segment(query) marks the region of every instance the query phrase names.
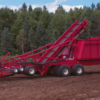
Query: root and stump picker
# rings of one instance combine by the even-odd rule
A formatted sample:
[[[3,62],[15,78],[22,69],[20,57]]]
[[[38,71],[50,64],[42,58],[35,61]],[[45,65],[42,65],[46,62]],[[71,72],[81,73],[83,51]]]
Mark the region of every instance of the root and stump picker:
[[[10,76],[16,74],[24,74],[30,76],[32,76],[36,74],[40,74],[42,75],[47,74],[51,74],[59,76],[66,77],[70,75],[72,73],[78,76],[83,75],[84,73],[84,65],[100,65],[100,37],[94,37],[87,39],[76,40],[86,29],[86,25],[87,27],[88,23],[87,19],[85,19],[81,22],[80,22],[77,20],[66,30],[58,40],[53,43],[48,44],[44,46],[19,56],[11,57],[10,56],[10,52],[7,53],[0,61],[0,78],[7,76]],[[7,56],[9,56],[9,58],[6,59]]]

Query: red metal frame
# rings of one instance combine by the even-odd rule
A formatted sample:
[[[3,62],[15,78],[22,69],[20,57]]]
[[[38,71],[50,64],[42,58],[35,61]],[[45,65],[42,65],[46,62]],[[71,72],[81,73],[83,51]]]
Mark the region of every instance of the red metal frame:
[[[78,63],[81,63],[83,65],[89,65],[92,58],[91,56],[90,59],[82,59],[85,58],[81,55],[83,54],[83,56],[85,51],[84,48],[89,48],[91,53],[91,45],[92,41],[98,41],[94,44],[97,44],[96,50],[99,54],[99,50],[98,49],[100,48],[99,45],[100,41],[99,40],[100,38],[90,38],[87,40],[76,40],[79,36],[81,34],[85,31],[85,27],[89,24],[88,23],[87,19],[84,19],[81,23],[77,22],[79,21],[77,20],[70,26],[68,30],[65,31],[59,39],[55,42],[44,46],[29,52],[22,55],[21,55],[14,57],[11,58],[10,56],[10,52],[5,55],[0,61],[2,69],[1,67],[0,72],[0,77],[2,77],[8,75],[12,75],[13,73],[12,71],[13,67],[18,68],[21,66],[22,67],[30,66],[34,66],[36,70],[36,72],[38,72],[42,75],[44,75],[49,69],[52,65],[64,65],[64,64],[69,66],[70,68],[74,65]],[[94,61],[93,64],[98,63],[99,65],[99,61],[100,57],[97,54],[97,58],[99,58],[96,62],[96,60],[92,60]],[[88,43],[90,47],[85,47],[87,41],[90,41]],[[9,54],[9,58],[8,59],[4,59],[8,56]],[[39,50],[43,50],[41,49],[46,49],[40,52],[39,51]],[[66,58],[66,59],[64,58],[65,56]],[[94,59],[96,59],[95,57]]]

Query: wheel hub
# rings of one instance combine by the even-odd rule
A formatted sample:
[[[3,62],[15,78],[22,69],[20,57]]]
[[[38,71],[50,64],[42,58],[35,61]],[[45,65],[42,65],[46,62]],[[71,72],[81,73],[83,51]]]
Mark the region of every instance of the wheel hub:
[[[14,73],[18,73],[18,69],[16,68],[14,68],[13,71]]]
[[[34,74],[35,72],[35,71],[32,67],[29,71],[30,74]]]
[[[24,70],[23,66],[22,68],[21,66],[20,71],[23,72]]]
[[[68,73],[68,69],[64,69],[63,72],[66,76]]]
[[[82,69],[80,68],[78,68],[77,71],[80,75],[82,73]]]

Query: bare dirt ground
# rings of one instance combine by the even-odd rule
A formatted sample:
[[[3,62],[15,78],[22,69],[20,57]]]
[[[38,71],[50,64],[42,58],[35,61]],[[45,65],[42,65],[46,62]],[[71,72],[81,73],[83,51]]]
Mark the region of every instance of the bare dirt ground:
[[[82,76],[73,76],[73,75],[68,77],[64,77],[46,76],[39,76],[30,77],[23,75],[18,75],[7,77],[0,79],[0,100],[100,100],[100,66],[93,66],[89,67],[85,67],[85,74]]]

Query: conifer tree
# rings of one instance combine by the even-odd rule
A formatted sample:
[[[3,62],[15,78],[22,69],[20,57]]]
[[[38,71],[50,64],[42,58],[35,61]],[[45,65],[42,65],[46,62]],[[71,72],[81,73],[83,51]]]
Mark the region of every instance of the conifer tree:
[[[26,39],[25,43],[26,45],[25,50],[26,52],[29,51],[29,47],[28,38],[28,33],[30,29],[30,24],[28,20],[26,19],[28,18],[25,18],[22,28],[23,29],[25,30],[26,35]]]
[[[46,33],[48,33],[50,36],[52,33],[52,31],[51,22],[50,22],[47,28]]]
[[[49,34],[49,30],[47,29],[44,35],[44,42],[43,40],[44,43],[43,44],[45,45],[50,43],[51,41],[51,35]]]
[[[24,3],[22,6],[23,11],[27,11],[27,5]]]
[[[46,29],[47,28],[50,21],[50,15],[48,11],[47,10],[46,5],[45,7],[44,5],[43,10],[40,17],[41,23],[42,24],[44,29]]]
[[[90,19],[91,23],[92,24],[90,28],[92,28],[90,30],[90,34],[92,37],[95,36],[95,18],[92,12]]]
[[[98,13],[98,14],[95,21],[95,32],[96,36],[100,36],[100,13]]]
[[[27,19],[26,17],[25,19],[22,27],[26,32],[27,34],[29,30],[30,29],[30,25],[28,20]]]
[[[36,46],[39,47],[43,46],[44,44],[43,45],[44,37],[44,33],[43,28],[41,23],[39,22],[38,26],[37,27],[36,34],[35,32],[36,36]]]
[[[59,12],[65,13],[65,12],[64,8],[60,5],[59,5],[56,11],[56,13]]]
[[[43,7],[43,11],[47,11],[47,9],[45,5]]]
[[[33,11],[32,10],[32,6],[30,5],[28,9],[29,12]]]
[[[1,55],[5,55],[7,52],[11,52],[12,51],[12,47],[11,40],[10,33],[8,28],[4,28],[4,29],[1,34],[1,48],[0,46],[1,51]]]
[[[79,21],[81,22],[82,21],[85,19],[85,15],[84,12],[81,16]]]
[[[95,8],[95,4],[93,2],[91,5],[92,10],[96,9]]]
[[[98,3],[97,4],[97,10],[100,10],[100,2]]]
[[[69,18],[67,18],[64,28],[64,32],[65,31],[71,26],[71,22]]]
[[[54,18],[52,18],[50,23],[51,23],[52,32],[55,30],[59,31],[60,35],[63,34],[64,30],[65,20],[65,14],[61,13],[63,12],[58,12],[52,17]]]
[[[51,35],[51,43],[56,41],[59,37],[59,33],[60,35],[59,31],[55,30],[54,30]]]
[[[35,33],[34,33],[32,28],[30,28],[28,35],[28,40],[31,50],[36,49],[36,38]]]
[[[40,8],[35,8],[33,11],[33,18],[37,21],[41,20],[40,19],[40,16],[42,12],[42,9]]]

